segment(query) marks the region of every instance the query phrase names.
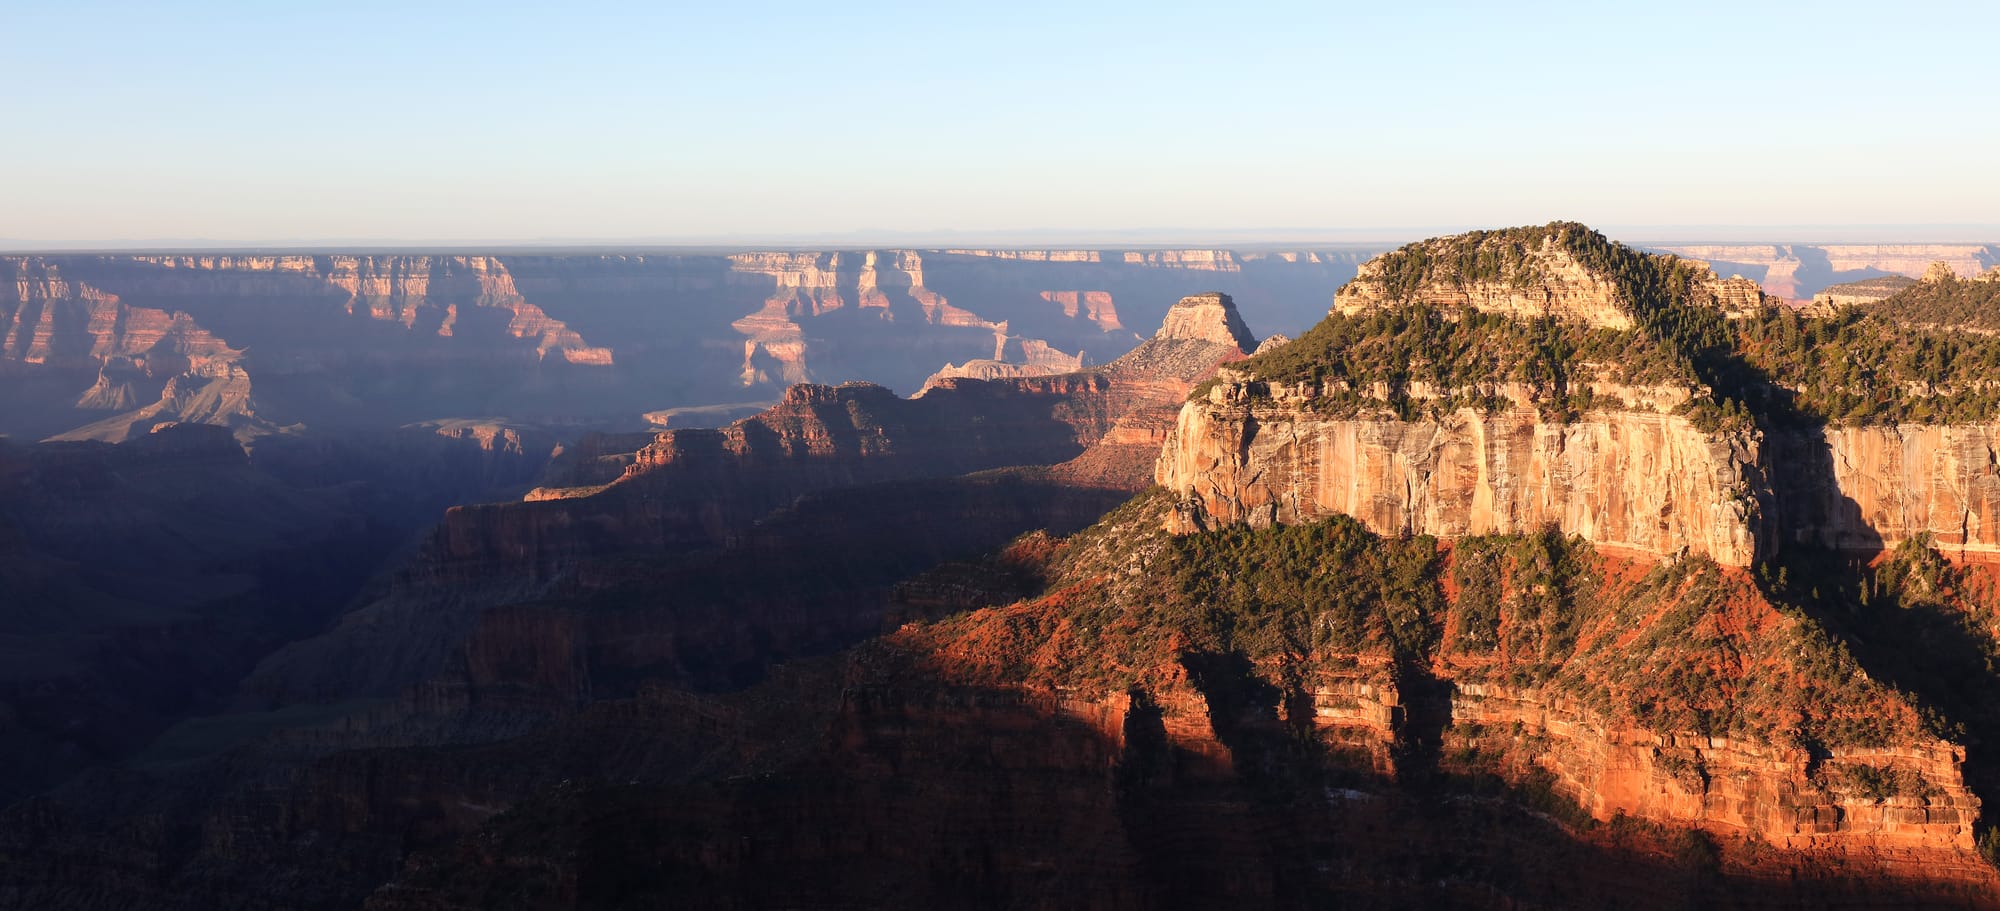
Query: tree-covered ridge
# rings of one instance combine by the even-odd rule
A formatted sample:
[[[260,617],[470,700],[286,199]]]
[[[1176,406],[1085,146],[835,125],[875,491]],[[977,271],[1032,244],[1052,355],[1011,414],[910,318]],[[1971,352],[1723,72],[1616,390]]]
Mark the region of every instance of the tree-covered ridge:
[[[1712,274],[1705,266],[1667,254],[1650,254],[1615,242],[1584,225],[1573,222],[1553,222],[1547,225],[1472,232],[1411,243],[1372,261],[1366,278],[1377,283],[1387,300],[1398,303],[1414,302],[1425,287],[1441,286],[1459,288],[1481,283],[1499,284],[1519,290],[1533,289],[1549,280],[1547,252],[1567,257],[1588,273],[1613,285],[1619,309],[1640,321],[1661,309],[1681,305],[1712,306],[1713,301],[1700,298],[1702,281]]]
[[[1704,429],[1910,422],[1967,423],[2000,418],[2000,282],[1949,280],[1922,283],[1879,303],[1812,318],[1780,304],[1731,318],[1704,289],[1707,269],[1689,261],[1632,250],[1578,225],[1561,224],[1471,234],[1413,244],[1385,257],[1382,272],[1400,297],[1367,312],[1332,314],[1297,340],[1235,366],[1255,383],[1307,383],[1320,390],[1311,407],[1335,415],[1377,414],[1412,419],[1467,407],[1489,409],[1530,403],[1551,418],[1568,419],[1586,410],[1624,408],[1623,403],[1590,396],[1590,380],[1604,378],[1629,386],[1671,387],[1689,393],[1681,411]],[[1636,323],[1630,330],[1599,327],[1554,317],[1527,320],[1426,303],[1414,297],[1422,283],[1453,285],[1525,274],[1526,252],[1552,242],[1615,289],[1617,306]],[[1531,402],[1511,402],[1498,394],[1505,383],[1529,389]],[[1428,384],[1424,396],[1411,396],[1412,383]]]
[[[1627,386],[1668,386],[1696,388],[1701,380],[1688,359],[1638,333],[1545,318],[1528,321],[1474,311],[1448,311],[1426,303],[1396,305],[1353,316],[1333,314],[1296,341],[1235,366],[1256,381],[1310,383],[1325,390],[1313,403],[1320,412],[1347,415],[1384,410],[1404,419],[1441,416],[1464,406],[1489,411],[1510,406],[1501,387],[1512,384],[1531,390],[1534,404],[1550,416],[1571,416],[1595,407],[1620,407],[1594,398],[1590,382],[1601,375]],[[1412,396],[1414,383],[1430,395]]]
[[[1903,275],[1885,275],[1827,286],[1820,291],[1818,296],[1836,295],[1859,296],[1889,295],[1906,289],[1917,283],[1915,280]]]
[[[1776,424],[1976,423],[2000,419],[2000,335],[1935,326],[1909,326],[1870,307],[1849,307],[1827,317],[1804,317],[1789,309],[1771,308],[1756,318],[1732,322],[1730,354],[1740,378],[1733,390],[1755,413]]]
[[[1899,325],[1970,329],[1988,332],[2000,332],[2000,280],[1988,279],[1968,280],[1955,277],[1945,277],[1914,284],[1878,302],[1862,306],[1864,311]]]
[[[1909,695],[1862,672],[1862,664],[1815,616],[1838,591],[1799,593],[1695,557],[1649,568],[1601,556],[1584,540],[1555,533],[1471,538],[1445,545],[1430,537],[1379,537],[1345,516],[1311,524],[1253,529],[1241,525],[1174,538],[1160,529],[1166,498],[1155,491],[1065,543],[1043,596],[903,630],[901,644],[942,653],[958,675],[1091,693],[1171,689],[1181,669],[1222,660],[1249,669],[1282,698],[1299,698],[1330,673],[1402,686],[1414,675],[1532,690],[1585,709],[1600,722],[1661,733],[1740,737],[1783,746],[1836,747],[1905,743],[1937,729]],[[1884,601],[1935,583],[1917,571],[1936,555],[1917,545],[1885,567],[1872,584]]]

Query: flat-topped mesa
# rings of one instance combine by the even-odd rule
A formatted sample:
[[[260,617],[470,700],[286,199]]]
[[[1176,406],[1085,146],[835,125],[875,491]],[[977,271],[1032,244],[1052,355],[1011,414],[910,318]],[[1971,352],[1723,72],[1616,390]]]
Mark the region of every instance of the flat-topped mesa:
[[[1884,300],[1917,284],[1916,280],[1900,275],[1889,275],[1827,286],[1814,296],[1813,303],[1822,314],[1842,307],[1871,304]]]
[[[1465,309],[1520,318],[1557,317],[1618,330],[1632,329],[1668,293],[1680,298],[1676,303],[1718,308],[1730,316],[1750,315],[1766,303],[1756,282],[1738,277],[1719,279],[1706,263],[1665,254],[1648,254],[1617,244],[1579,223],[1558,222],[1543,226],[1481,231],[1420,241],[1362,264],[1356,278],[1336,293],[1333,311],[1352,316],[1400,304],[1428,304],[1449,310]]]
[[[1221,292],[1208,292],[1184,297],[1170,308],[1155,338],[1191,340],[1234,345],[1246,353],[1255,350],[1258,342],[1240,316],[1231,297]]]
[[[1002,335],[996,345],[995,357],[969,360],[963,364],[948,363],[927,379],[919,394],[953,378],[1003,379],[1048,376],[1079,372],[1090,366],[1090,359],[1085,352],[1070,354],[1057,349],[1040,339],[1024,339]]]

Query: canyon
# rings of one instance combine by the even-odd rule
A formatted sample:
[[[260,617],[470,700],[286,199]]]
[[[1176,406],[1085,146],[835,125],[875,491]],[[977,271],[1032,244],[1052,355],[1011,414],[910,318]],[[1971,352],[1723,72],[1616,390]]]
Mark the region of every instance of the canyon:
[[[908,400],[874,384],[795,385],[775,407],[724,428],[667,430],[642,443],[603,483],[533,489],[520,502],[449,509],[418,560],[383,599],[355,610],[335,630],[278,651],[251,677],[245,689],[280,704],[343,695],[389,696],[438,672],[447,656],[494,606],[538,599],[622,598],[634,583],[669,591],[679,585],[644,580],[651,571],[622,564],[682,556],[698,567],[722,553],[751,558],[757,530],[831,492],[872,488],[892,502],[908,482],[960,483],[966,493],[1016,499],[978,508],[997,513],[995,526],[982,527],[979,511],[925,517],[916,501],[898,527],[925,531],[924,546],[978,552],[1035,527],[1076,528],[1146,484],[1145,471],[1178,402],[1222,361],[1244,358],[1256,344],[1226,295],[1189,296],[1173,307],[1154,338],[1101,368],[1063,375],[996,380],[949,379]],[[864,612],[828,641],[859,638],[881,619]],[[740,632],[774,645],[788,638],[780,626],[759,624]],[[770,623],[798,622],[818,637],[825,620],[807,616]],[[1012,476],[986,477],[979,473],[1013,468]],[[719,651],[723,644],[711,635],[703,647]]]
[[[1189,907],[2000,906],[2000,877],[1985,851],[2000,774],[1982,739],[2000,730],[1999,424],[1972,373],[1937,365],[1939,350],[1978,363],[1982,336],[1945,320],[1909,327],[1884,314],[1943,313],[1946,278],[1803,311],[1726,263],[1646,253],[1560,223],[1426,240],[1363,262],[1354,251],[900,251],[451,256],[53,257],[19,264],[0,377],[48,394],[4,417],[70,439],[0,446],[0,579],[42,608],[11,619],[10,651],[33,656],[0,692],[12,792],[0,794],[0,907],[611,907],[694,901],[720,906]],[[1818,346],[1876,369],[1837,376],[1797,353]],[[1842,274],[1940,251],[1855,252]],[[159,678],[196,681],[172,699],[145,688]]]

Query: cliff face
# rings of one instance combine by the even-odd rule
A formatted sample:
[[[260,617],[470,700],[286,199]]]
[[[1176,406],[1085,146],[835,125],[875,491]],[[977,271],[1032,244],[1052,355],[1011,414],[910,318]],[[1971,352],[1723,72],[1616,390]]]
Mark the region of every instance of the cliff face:
[[[1257,527],[1349,514],[1382,534],[1468,535],[1525,532],[1551,525],[1613,550],[1667,558],[1683,552],[1705,555],[1727,565],[1746,566],[1792,543],[1872,555],[1921,535],[1959,560],[2000,560],[2000,479],[1992,454],[2000,449],[2000,428],[1990,424],[1869,426],[1721,432],[1699,430],[1685,417],[1639,411],[1597,411],[1558,421],[1521,408],[1490,414],[1461,409],[1448,420],[1399,421],[1388,417],[1334,418],[1315,411],[1310,389],[1276,390],[1225,382],[1183,408],[1156,466],[1156,481],[1186,499],[1172,526],[1184,531],[1243,521]]]
[[[1238,522],[1260,525],[1309,522],[1336,514],[1352,515],[1380,534],[1465,535],[1526,533],[1552,525],[1609,548],[1663,557],[1686,551],[1709,556],[1727,565],[1749,565],[1755,557],[1758,508],[1750,482],[1760,473],[1761,442],[1753,433],[1700,433],[1684,418],[1638,412],[1594,412],[1568,423],[1545,422],[1531,409],[1482,414],[1465,408],[1443,422],[1327,418],[1312,412],[1309,394],[1258,403],[1239,384],[1214,387],[1210,399],[1186,403],[1157,463],[1157,483],[1185,497],[1173,527],[1185,531]]]
[[[1785,512],[1773,518],[1772,533],[1784,540],[1866,554],[1892,548],[1919,535],[1927,536],[1937,549],[1960,560],[1985,561],[2000,559],[2000,473],[1995,466],[1995,453],[2000,451],[2000,425],[1921,425],[1831,427],[1819,432],[1801,431],[1772,433],[1766,471],[1776,484],[1775,498]]]
[[[186,313],[126,305],[118,296],[85,283],[69,281],[59,266],[39,257],[0,260],[0,267],[11,267],[14,281],[0,295],[0,376],[55,382],[54,395],[42,394],[33,381],[15,392],[17,414],[0,431],[25,427],[34,435],[92,412],[134,412],[70,432],[72,437],[119,441],[169,422],[210,423],[248,429],[258,426],[243,365],[245,355],[202,327]],[[96,378],[72,398],[64,393],[92,374]]]
[[[140,256],[121,258],[102,257],[70,266],[93,274],[96,282],[136,299],[185,302],[208,310],[213,321],[230,333],[267,343],[283,340],[290,347],[331,348],[347,340],[339,337],[313,339],[309,333],[344,319],[395,327],[414,335],[449,338],[464,334],[516,341],[535,358],[557,358],[574,363],[608,364],[609,350],[587,346],[576,333],[529,302],[519,293],[507,268],[495,257],[402,255],[244,256]],[[298,307],[290,327],[245,311],[261,299],[268,306]]]
[[[1981,802],[1964,783],[1965,747],[1933,740],[1891,746],[1838,748],[1821,755],[1740,738],[1670,735],[1609,725],[1579,707],[1537,692],[1503,685],[1476,683],[1455,686],[1451,706],[1452,723],[1477,731],[1447,736],[1445,747],[1474,753],[1486,746],[1516,775],[1538,770],[1552,773],[1555,788],[1604,821],[1621,813],[1658,821],[1750,836],[1789,852],[1829,851],[1890,856],[1903,852],[1972,855]],[[1854,777],[1856,768],[1872,778],[1914,780],[1926,785],[1890,797],[1868,793]]]
[[[135,256],[127,257],[13,257],[3,260],[15,274],[11,295],[0,295],[0,316],[8,325],[0,350],[23,379],[60,388],[86,371],[96,376],[66,402],[24,396],[34,417],[0,430],[41,435],[54,426],[66,438],[122,440],[169,422],[227,425],[245,440],[280,432],[281,426],[340,414],[391,427],[399,415],[432,416],[467,407],[462,377],[439,376],[455,372],[504,376],[500,389],[544,362],[599,368],[610,365],[610,350],[588,346],[576,333],[521,296],[504,266],[491,257],[365,256]],[[122,412],[111,417],[79,415],[75,409]],[[403,388],[385,397],[383,382]]]

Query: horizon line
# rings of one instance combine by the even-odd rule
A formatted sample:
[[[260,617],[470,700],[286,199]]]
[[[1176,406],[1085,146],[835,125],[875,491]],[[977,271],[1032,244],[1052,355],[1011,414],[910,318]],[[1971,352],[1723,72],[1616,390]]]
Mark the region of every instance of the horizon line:
[[[926,250],[963,249],[1035,250],[1168,249],[1255,247],[1367,247],[1403,244],[1427,238],[1505,226],[1432,225],[1407,227],[1198,229],[1187,228],[960,230],[915,230],[865,229],[843,232],[756,233],[574,237],[415,238],[386,236],[341,236],[263,239],[188,237],[65,239],[0,238],[0,252],[9,255],[115,253],[181,253],[345,251],[588,250],[701,251],[833,248],[844,250],[891,248]],[[2000,223],[1892,223],[1810,224],[1650,224],[1591,226],[1597,231],[1640,245],[1765,244],[1809,245],[1832,244],[1992,245],[2000,242]]]

